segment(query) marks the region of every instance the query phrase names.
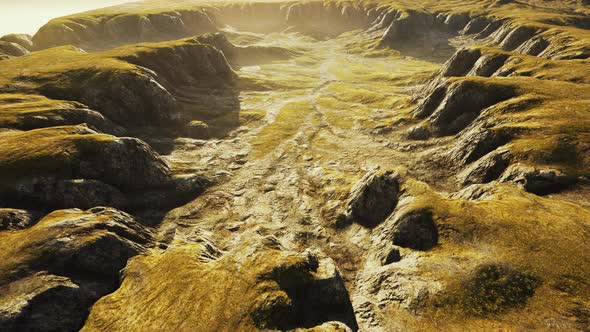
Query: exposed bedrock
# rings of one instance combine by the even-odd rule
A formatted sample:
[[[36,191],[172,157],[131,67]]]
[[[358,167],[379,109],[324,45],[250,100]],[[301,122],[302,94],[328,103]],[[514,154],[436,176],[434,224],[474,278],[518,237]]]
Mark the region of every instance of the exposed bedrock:
[[[481,51],[477,49],[461,49],[454,54],[445,64],[441,70],[441,74],[446,77],[459,76],[466,76],[471,71],[475,64],[481,56]]]
[[[357,29],[368,28],[372,18],[367,9],[360,5],[355,5],[352,3],[344,3],[340,4],[336,3],[310,2],[301,2],[289,6],[286,13],[285,22],[290,26],[294,26],[296,30],[312,34],[333,36],[348,31]]]
[[[532,27],[523,26],[519,26],[511,30],[506,36],[500,43],[501,48],[507,51],[512,51],[514,50],[524,43],[529,40],[538,33],[538,30]],[[501,34],[498,35],[501,36]]]
[[[50,127],[69,125],[86,124],[92,129],[97,131],[114,135],[121,135],[126,132],[122,127],[115,124],[100,113],[90,109],[85,105],[77,102],[58,100],[54,100],[38,95],[31,95],[9,94],[0,94],[0,127],[22,130],[29,130]]]
[[[419,118],[428,117],[428,123],[432,128],[433,134],[439,136],[452,135],[457,133],[464,129],[476,119],[484,109],[502,101],[506,100],[515,96],[515,91],[509,86],[497,84],[480,80],[471,80],[464,79],[460,80],[451,80],[442,83],[443,87],[439,86],[419,104],[413,113]]]
[[[340,217],[339,224],[342,225],[353,223],[357,223],[366,227],[372,228],[382,223],[395,209],[400,195],[400,179],[398,174],[392,171],[378,170],[372,170],[365,175],[352,189],[346,207],[346,212]]]
[[[432,212],[427,210],[414,210],[401,215],[394,221],[393,236],[393,244],[402,247],[423,251],[431,249],[437,245],[439,237],[437,225],[435,223],[433,219]]]
[[[48,97],[54,99],[74,100],[85,104],[98,111],[109,119],[120,125],[124,125],[128,127],[146,125],[153,123],[173,123],[178,120],[179,116],[174,97],[157,81],[156,74],[152,71],[144,69],[139,72],[130,71],[126,72],[95,70],[82,70],[65,73],[44,82],[39,88],[39,92]],[[104,86],[105,81],[112,83]]]
[[[127,259],[146,250],[152,234],[129,215],[111,208],[94,208],[88,211],[76,210],[62,210],[51,213],[29,228],[17,231],[0,233],[3,260],[0,264],[0,329],[7,331],[37,331],[41,328],[46,331],[71,331],[78,330],[84,322],[93,303],[100,297],[113,291],[117,287],[120,270],[125,267]]]
[[[461,187],[468,186],[472,184],[479,184],[488,183],[499,178],[509,165],[510,161],[510,155],[508,150],[498,150],[490,153],[481,158],[467,167],[460,173],[457,176],[457,181]]]
[[[18,204],[25,202],[33,207],[45,206],[52,208],[75,207],[90,207],[105,204],[122,207],[126,204],[121,193],[169,186],[173,183],[167,163],[145,143],[135,138],[119,138],[98,133],[84,126],[43,128],[25,132],[7,132],[2,134],[0,164],[3,174],[11,174],[11,177],[2,177],[1,188],[3,201]],[[32,140],[35,144],[23,144]]]
[[[526,165],[518,163],[512,165],[504,172],[500,178],[500,181],[505,182],[511,182],[521,186],[527,191],[539,195],[545,195],[561,191],[573,185],[577,182],[576,178],[570,175],[566,174],[559,170],[546,167],[538,167]]]
[[[490,24],[490,19],[484,16],[479,16],[470,20],[461,32],[464,35],[478,34]]]
[[[510,57],[509,53],[493,51],[487,49],[483,50],[476,47],[459,49],[443,66],[440,71],[440,75],[447,77],[476,76],[487,77],[491,77],[499,74],[500,70],[507,62]]]
[[[510,141],[514,137],[514,132],[506,129],[485,128],[486,122],[475,124],[460,135],[457,142],[453,147],[446,155],[446,159],[454,165],[462,166],[473,162],[479,159],[485,155],[497,149]]]
[[[525,42],[520,45],[515,51],[519,53],[535,56],[539,55],[551,44],[547,40],[540,36],[536,36],[529,39]]]
[[[126,268],[123,284],[116,292],[99,300],[92,310],[83,331],[96,331],[108,327],[115,330],[123,329],[132,322],[142,330],[176,330],[181,331],[204,330],[224,330],[241,331],[307,328],[312,328],[331,322],[338,322],[344,329],[344,324],[355,332],[358,328],[349,296],[340,274],[333,261],[319,252],[311,250],[299,253],[284,249],[276,238],[260,238],[260,235],[249,234],[250,241],[240,243],[230,251],[222,255],[201,239],[193,244],[178,245],[163,252],[154,252],[132,259]],[[162,271],[175,271],[164,275]],[[162,315],[167,316],[166,320],[161,319]]]

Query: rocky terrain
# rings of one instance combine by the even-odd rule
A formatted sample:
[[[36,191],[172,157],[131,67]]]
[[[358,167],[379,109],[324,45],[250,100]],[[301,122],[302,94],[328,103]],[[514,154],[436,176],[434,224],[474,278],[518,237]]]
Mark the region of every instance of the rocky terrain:
[[[136,2],[51,20],[33,36],[15,34],[0,37],[0,331],[439,331],[590,331],[590,7],[586,1],[501,0],[223,1],[185,1]]]

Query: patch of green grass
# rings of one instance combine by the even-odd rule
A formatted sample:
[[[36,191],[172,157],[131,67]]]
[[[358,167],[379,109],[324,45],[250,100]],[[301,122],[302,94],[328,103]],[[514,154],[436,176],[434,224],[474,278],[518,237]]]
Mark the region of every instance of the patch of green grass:
[[[274,121],[262,129],[262,130],[251,143],[253,148],[253,153],[254,157],[263,157],[272,151],[285,141],[291,138],[297,133],[301,126],[305,124],[307,118],[313,111],[309,101],[298,101],[286,104],[279,110]]]

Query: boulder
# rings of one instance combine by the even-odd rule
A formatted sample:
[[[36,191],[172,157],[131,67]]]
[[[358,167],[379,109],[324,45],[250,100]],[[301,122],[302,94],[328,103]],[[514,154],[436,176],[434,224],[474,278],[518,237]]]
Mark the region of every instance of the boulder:
[[[425,210],[417,210],[408,212],[400,216],[395,222],[393,234],[393,244],[402,247],[423,251],[430,250],[438,244],[439,235],[438,234],[438,229],[433,219],[432,212]]]
[[[346,213],[341,217],[349,222],[354,222],[367,227],[372,228],[380,224],[387,219],[394,210],[397,204],[400,193],[400,182],[399,175],[393,171],[381,170],[371,170],[352,188],[346,207]]]

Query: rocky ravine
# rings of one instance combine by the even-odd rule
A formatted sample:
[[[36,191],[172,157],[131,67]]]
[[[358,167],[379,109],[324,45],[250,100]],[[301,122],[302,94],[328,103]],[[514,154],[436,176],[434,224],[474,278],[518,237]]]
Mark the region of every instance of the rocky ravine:
[[[410,4],[390,1],[350,1],[181,3],[155,2],[121,6],[55,19],[32,37],[13,35],[2,37],[0,69],[0,240],[0,331],[234,331],[269,330],[326,331],[543,330],[586,331],[590,317],[590,267],[587,254],[590,244],[588,72],[590,51],[587,8],[579,2],[521,1],[422,1]]]

